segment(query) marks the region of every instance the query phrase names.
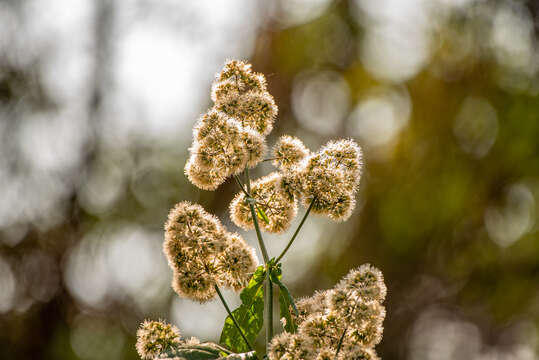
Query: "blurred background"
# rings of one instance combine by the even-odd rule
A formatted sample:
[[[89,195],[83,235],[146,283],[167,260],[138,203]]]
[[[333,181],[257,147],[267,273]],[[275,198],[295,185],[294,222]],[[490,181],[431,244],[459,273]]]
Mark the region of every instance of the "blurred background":
[[[255,245],[255,236],[232,226],[226,207],[237,190],[230,180],[215,192],[200,191],[188,182],[183,172],[194,122],[211,104],[209,93],[212,79],[227,58],[249,59],[256,70],[264,73],[281,112],[268,142],[286,133],[301,137],[313,151],[330,139],[342,137],[354,138],[364,148],[365,168],[356,210],[350,221],[339,225],[321,217],[311,217],[284,262],[284,279],[296,297],[333,286],[350,269],[368,261],[383,270],[389,290],[384,339],[377,349],[382,358],[425,360],[465,359],[527,360],[539,358],[539,5],[537,1],[425,0],[226,0],[122,0],[1,0],[0,11],[0,359],[138,359],[134,346],[136,329],[144,318],[167,318],[187,335],[217,341],[226,312],[218,301],[202,305],[178,298],[170,288],[171,275],[161,250],[164,222],[169,209],[180,200],[196,200]],[[288,236],[266,236],[273,256],[285,246]],[[267,162],[254,174],[259,176],[272,171]],[[232,307],[238,304],[237,295],[227,292]]]

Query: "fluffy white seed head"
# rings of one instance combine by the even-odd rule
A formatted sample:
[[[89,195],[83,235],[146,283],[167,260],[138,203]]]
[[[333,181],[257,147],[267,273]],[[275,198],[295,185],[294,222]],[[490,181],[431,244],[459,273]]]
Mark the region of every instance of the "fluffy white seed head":
[[[288,168],[283,168],[283,181],[286,185],[287,190],[303,199],[304,206],[308,206],[314,201],[311,212],[326,215],[336,222],[346,221],[351,215],[356,204],[355,197],[361,176],[362,156],[359,146],[351,140],[341,140],[339,141],[331,141],[318,151],[307,156],[298,163],[294,163]]]
[[[257,132],[249,129],[244,129],[241,134],[242,143],[244,144],[246,153],[247,154],[246,165],[250,168],[252,168],[259,164],[264,158],[267,151],[267,149],[264,137]]]
[[[335,358],[335,350],[334,350],[330,348],[324,348],[320,350],[315,360],[334,360]]]
[[[208,213],[199,205],[188,202],[181,202],[170,211],[168,219],[165,225],[165,241],[163,245],[163,249],[169,264],[174,273],[172,287],[180,296],[203,302],[213,299],[216,295],[215,285],[229,287],[237,291],[241,290],[247,283],[258,263],[253,248],[249,247],[238,234],[229,233],[215,216]]]
[[[343,349],[339,353],[337,360],[348,360],[352,359],[361,360],[380,360],[376,353],[373,349],[367,348],[360,346],[343,346]]]
[[[140,326],[137,332],[137,336],[136,349],[142,359],[153,359],[164,353],[173,349],[180,344],[180,331],[174,326],[161,321],[155,321],[145,320]]]
[[[274,121],[277,115],[278,109],[273,98],[268,92],[250,91],[236,98],[226,98],[219,102],[216,102],[215,108],[225,113],[231,117],[238,119],[245,128],[251,129],[265,136],[271,132]]]
[[[339,359],[378,359],[373,347],[382,340],[383,324],[385,316],[385,310],[381,303],[385,297],[385,286],[379,270],[367,264],[351,271],[332,289],[316,293],[310,298],[301,299],[296,303],[300,314],[294,318],[299,330],[294,334],[285,332],[275,337],[271,344],[269,355],[271,359],[304,359],[309,360]],[[342,343],[337,357],[337,349],[342,338]]]
[[[199,118],[193,130],[193,143],[190,149],[191,156],[185,167],[185,172],[189,180],[196,186],[204,190],[214,190],[230,176],[238,174],[247,167],[252,168],[262,161],[266,150],[265,137],[271,130],[278,110],[273,98],[267,91],[266,81],[263,75],[253,72],[250,64],[241,61],[231,60],[226,63],[223,69],[217,76],[212,88],[211,97],[215,103],[213,108]]]
[[[186,164],[185,169],[185,173],[189,181],[193,184],[199,188],[204,190],[213,191],[225,181],[226,177],[217,169],[207,168],[203,168],[198,165],[196,157],[192,154]]]
[[[369,264],[362,264],[359,268],[351,270],[341,281],[338,286],[350,291],[358,292],[358,295],[367,300],[375,300],[381,302],[385,300],[387,291],[382,272]]]
[[[238,291],[245,287],[258,265],[258,261],[254,249],[246,245],[245,243],[238,234],[231,234],[227,245],[223,252],[219,254],[216,260],[216,267],[220,277],[220,283],[237,291]]]
[[[253,182],[251,189],[251,195],[255,201],[255,208],[258,213],[260,226],[263,231],[275,233],[279,233],[287,230],[297,213],[297,201],[284,192],[281,187],[282,176],[277,172],[272,173]],[[254,227],[250,206],[244,193],[242,192],[237,194],[230,205],[230,213],[232,221],[238,226],[247,230]]]
[[[221,73],[216,76],[216,80],[212,87],[212,100],[216,103],[214,108],[238,120],[243,127],[251,129],[265,136],[271,131],[278,109],[273,98],[267,90],[266,81],[263,75],[253,72],[250,64],[239,61],[229,61],[225,65]]]
[[[267,87],[266,81],[263,75],[255,72],[252,69],[252,65],[244,61],[232,60],[228,60],[225,64],[221,72],[216,75],[216,79],[214,84],[218,84],[227,80],[234,84],[238,91],[243,92],[249,91],[251,90],[266,91]],[[219,94],[212,90],[212,100],[216,102],[219,101]]]
[[[281,170],[285,171],[289,169],[293,166],[298,166],[301,161],[309,154],[309,150],[305,146],[301,140],[295,137],[285,135],[280,137],[274,146],[272,151],[273,159],[273,165]]]

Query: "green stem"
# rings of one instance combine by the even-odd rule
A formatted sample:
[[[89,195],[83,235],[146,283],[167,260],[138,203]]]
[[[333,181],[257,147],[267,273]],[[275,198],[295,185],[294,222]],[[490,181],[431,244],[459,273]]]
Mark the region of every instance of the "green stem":
[[[250,195],[251,189],[250,180],[249,171],[248,167],[246,167],[244,172],[245,176],[245,182],[247,187],[247,191]]]
[[[340,338],[339,341],[336,351],[335,359],[337,359],[337,355],[339,354],[340,349],[341,349],[344,338],[348,329],[348,325],[344,330],[343,333]],[[357,297],[356,298],[352,310],[348,316],[352,316],[356,309],[360,298],[359,296]]]
[[[269,345],[273,336],[273,301],[272,284],[270,278],[271,269],[268,265],[270,259],[263,240],[254,206],[256,201],[250,196],[251,192],[249,170],[246,166],[245,171],[245,181],[247,189],[247,194],[249,194],[247,200],[250,208],[254,226],[256,231],[258,241],[264,260],[266,267],[267,274],[265,290],[264,294],[265,298],[264,304],[265,306],[265,321],[266,327],[266,351],[268,351]]]
[[[243,331],[235,318],[232,313],[221,292],[218,286],[214,284],[214,287],[228,314],[241,335],[246,344],[251,351],[254,351],[254,349],[247,339]]]
[[[303,225],[307,218],[315,202],[316,198],[313,198],[305,214],[297,228],[292,237],[285,248],[282,252],[277,258],[275,262],[277,265],[279,262],[286,253],[294,241]]]
[[[236,175],[233,176],[237,184],[240,188],[242,191],[246,196],[248,199],[250,196],[250,195],[245,189],[238,176]]]
[[[346,327],[341,336],[339,340],[339,342],[336,351],[335,358],[336,360],[339,353],[342,346],[343,341],[346,333],[348,329],[348,327]]]
[[[265,314],[266,320],[265,318],[266,326],[266,340],[267,350],[269,349],[269,345],[273,337],[273,284],[270,278],[270,273],[272,269],[268,268],[266,283],[265,295],[266,299],[265,300],[268,306]]]
[[[258,241],[260,246],[264,261],[267,264],[269,261],[269,256],[264,244],[263,240],[256,213],[254,206],[254,199],[250,198],[248,200],[255,229],[257,236]]]
[[[269,256],[263,240],[256,213],[254,205],[256,201],[249,195],[247,199],[250,208],[253,221],[259,245],[263,256],[264,262],[266,265],[269,261]],[[247,193],[250,194],[251,192],[249,174],[247,167],[245,170],[246,176]]]

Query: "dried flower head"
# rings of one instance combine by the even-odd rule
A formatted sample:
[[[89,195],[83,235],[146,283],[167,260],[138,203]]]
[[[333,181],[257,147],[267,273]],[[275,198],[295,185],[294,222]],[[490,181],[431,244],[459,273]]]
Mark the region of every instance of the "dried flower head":
[[[212,109],[206,117],[201,118],[201,123],[195,129],[197,138],[190,149],[191,154],[196,164],[203,169],[215,169],[222,173],[227,177],[235,173],[241,172],[245,166],[249,156],[242,140],[242,135],[244,130],[237,121],[230,119],[223,120],[221,114],[214,116],[216,112]],[[218,124],[211,126],[205,126],[203,122],[213,118],[217,118]],[[219,125],[220,121],[223,124]]]
[[[273,337],[269,347],[269,353],[270,359],[283,359],[285,355],[287,355],[288,351],[288,347],[291,339],[290,333],[284,332]]]
[[[276,143],[273,148],[273,165],[282,170],[289,170],[292,166],[296,166],[309,154],[309,150],[305,146],[301,140],[295,137],[285,135],[280,137]]]
[[[291,192],[302,197],[305,206],[309,206],[313,201],[312,212],[326,215],[335,221],[343,221],[349,218],[355,206],[355,195],[360,180],[362,160],[362,154],[358,145],[351,140],[330,141],[317,152],[309,155],[298,164],[290,167],[284,173],[283,178]]]
[[[264,136],[270,132],[278,110],[272,96],[267,91],[264,75],[253,72],[250,64],[234,60],[226,63],[221,73],[217,75],[216,79],[212,87],[212,98],[215,103],[213,108],[199,118],[193,130],[193,143],[190,149],[191,156],[185,167],[185,172],[189,180],[196,186],[205,190],[214,190],[230,176],[237,174],[247,167],[253,167],[263,160],[266,149]]]
[[[180,296],[203,302],[210,300],[216,296],[215,285],[224,286],[239,290],[244,287],[256,267],[258,262],[252,248],[248,246],[239,235],[230,233],[223,227],[218,218],[206,212],[200,205],[187,202],[181,202],[172,209],[165,225],[165,241],[163,246],[169,265],[174,270],[173,288]]]
[[[245,287],[248,282],[251,275],[256,268],[258,261],[254,252],[254,249],[248,247],[238,234],[233,234],[229,236],[228,244],[224,251],[218,255],[216,265],[217,271],[221,276],[221,282],[226,286],[238,291]]]
[[[274,172],[253,182],[251,189],[251,195],[255,202],[255,207],[259,213],[260,220],[259,223],[261,229],[267,232],[278,233],[287,230],[297,213],[297,201],[283,190],[281,184],[282,180],[281,176],[278,172]],[[230,204],[230,212],[232,221],[238,226],[244,228],[245,230],[252,229],[254,225],[250,208],[246,195],[242,192],[239,192]],[[267,215],[264,218],[263,214]]]
[[[267,150],[266,144],[264,139],[262,135],[255,131],[248,129],[244,129],[241,134],[241,139],[244,145],[245,149],[247,155],[246,164],[249,168],[252,168],[262,161]]]
[[[375,300],[380,302],[384,302],[387,291],[382,272],[369,264],[362,264],[359,268],[351,270],[341,281],[337,287],[342,287],[348,291],[353,291],[366,300]]]
[[[292,334],[290,337],[289,344],[287,349],[288,353],[292,355],[292,359],[312,359],[315,354],[316,354],[316,350],[310,338],[301,334]]]
[[[212,99],[215,103],[215,108],[220,111],[238,120],[242,126],[256,131],[262,135],[267,135],[271,130],[278,110],[273,98],[267,90],[266,81],[263,75],[252,71],[251,65],[240,61],[233,60],[226,63],[221,73],[217,75],[216,80],[212,87]]]
[[[369,348],[365,348],[360,346],[354,346],[350,347],[345,345],[342,350],[339,354],[336,360],[352,360],[350,359],[359,360],[378,360],[379,358],[374,350]]]
[[[329,348],[324,348],[320,350],[315,360],[334,360],[335,358],[335,351]]]
[[[217,169],[205,169],[196,164],[196,157],[192,155],[191,156],[185,166],[185,173],[190,182],[201,189],[210,191],[214,190],[226,180],[226,177]]]
[[[363,265],[359,269],[353,270],[347,275],[332,289],[317,293],[312,297],[299,300],[297,306],[300,314],[295,319],[299,325],[296,334],[285,332],[272,340],[269,355],[270,360],[293,358],[297,359],[314,360],[331,358],[344,359],[378,359],[373,347],[381,341],[385,314],[385,310],[381,303],[385,297],[385,286],[380,271],[369,265]],[[301,354],[299,358],[297,353],[306,350]],[[303,349],[304,344],[309,349]]]
[[[174,326],[161,321],[153,321],[145,320],[140,326],[137,332],[137,336],[136,349],[142,359],[153,359],[164,353],[173,349],[180,344],[180,331]]]
[[[252,72],[252,65],[243,61],[233,60],[229,60],[225,64],[221,72],[216,75],[216,80],[214,84],[214,88],[220,83],[228,80],[235,85],[237,90],[243,92],[255,89],[261,91],[265,91],[267,86],[263,74]],[[212,90],[212,101],[218,102],[219,96]]]
[[[202,268],[192,271],[186,270],[178,270],[174,272],[172,286],[174,290],[179,296],[191,299],[202,303],[213,299],[217,294],[214,286],[218,283],[215,278],[215,274],[211,274],[205,271],[206,270]]]
[[[296,306],[299,314],[293,319],[298,325],[302,323],[309,315],[316,314],[321,314],[326,311],[327,306],[328,290],[324,291],[316,291],[313,296],[309,297],[305,297],[300,299],[296,302]]]

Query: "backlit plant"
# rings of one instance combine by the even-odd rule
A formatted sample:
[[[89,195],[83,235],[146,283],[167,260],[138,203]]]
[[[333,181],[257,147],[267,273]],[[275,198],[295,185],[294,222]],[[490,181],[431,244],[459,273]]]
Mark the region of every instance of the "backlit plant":
[[[234,178],[239,190],[229,205],[232,223],[246,230],[255,229],[264,264],[260,265],[254,251],[239,234],[228,231],[219,220],[197,204],[182,201],[171,210],[165,226],[164,253],[173,272],[173,288],[178,295],[201,303],[219,297],[228,313],[221,335],[220,344],[201,342],[197,338],[182,339],[179,329],[163,321],[144,321],[137,333],[137,349],[142,359],[259,359],[267,357],[271,360],[284,359],[378,359],[373,347],[382,339],[386,289],[381,272],[368,264],[352,270],[333,288],[296,301],[282,281],[281,261],[294,241],[310,213],[322,214],[337,222],[348,220],[355,207],[355,196],[361,175],[362,155],[360,147],[352,140],[331,141],[317,151],[308,150],[299,138],[283,135],[272,148],[270,158],[266,160],[267,147],[265,138],[272,129],[278,108],[267,90],[265,76],[251,70],[251,65],[240,61],[229,61],[216,77],[211,94],[214,106],[198,120],[194,128],[190,157],[185,166],[185,173],[193,184],[203,190],[214,190],[229,178]],[[277,257],[270,257],[264,243],[262,232],[279,233],[288,230],[298,211],[298,202],[307,209],[287,245]],[[279,308],[283,331],[274,337],[273,330],[273,287],[279,288]],[[252,182],[248,170],[269,159],[277,170]],[[221,294],[222,287],[240,291],[241,305],[232,312]],[[265,325],[266,355],[257,354],[254,349],[256,338]]]

